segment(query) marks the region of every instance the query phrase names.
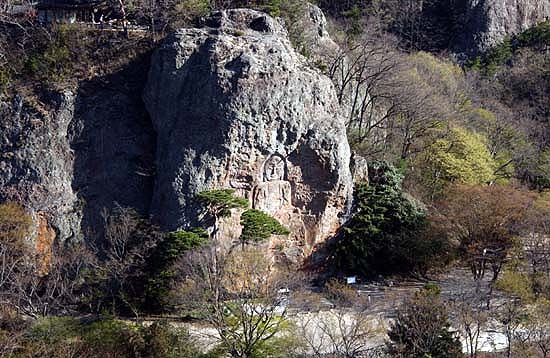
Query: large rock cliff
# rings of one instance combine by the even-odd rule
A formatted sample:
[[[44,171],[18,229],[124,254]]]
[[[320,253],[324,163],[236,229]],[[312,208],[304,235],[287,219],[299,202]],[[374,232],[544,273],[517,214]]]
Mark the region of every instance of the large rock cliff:
[[[96,237],[101,230],[103,208],[130,206],[168,230],[191,227],[199,224],[199,209],[194,199],[196,193],[211,188],[234,188],[238,194],[249,199],[251,206],[273,215],[292,230],[291,236],[276,246],[295,259],[308,255],[314,245],[333,235],[348,214],[353,185],[350,169],[350,153],[341,112],[331,81],[294,50],[281,23],[265,14],[248,10],[230,10],[214,14],[201,28],[178,30],[156,51],[150,68],[148,58],[106,78],[98,78],[61,93],[50,93],[41,99],[26,100],[18,96],[12,101],[0,103],[0,201],[15,200],[25,205],[35,216],[37,241],[51,244],[54,235],[58,241]],[[312,8],[308,26],[312,26],[311,36],[320,35],[322,43],[334,46],[324,28],[324,18],[318,9]],[[219,231],[230,241],[239,236],[239,226],[237,212]]]
[[[293,50],[283,26],[271,17],[255,11],[239,9],[219,12],[207,20],[205,28],[180,30],[166,40],[154,56],[144,97],[157,134],[157,175],[151,213],[166,227],[172,229],[197,225],[199,212],[193,197],[200,191],[216,188],[234,188],[238,194],[249,199],[252,207],[266,211],[291,229],[291,239],[307,253],[314,245],[335,233],[348,211],[352,189],[349,148],[342,116],[331,81],[306,63],[306,59]],[[228,229],[220,231],[239,236],[235,220],[229,220]]]
[[[44,108],[37,105],[33,106],[25,102],[21,96],[16,96],[11,103],[0,102],[0,202],[10,200],[19,202],[31,209],[38,227],[40,220],[43,227],[55,228],[60,239],[67,240],[80,234],[80,226],[81,214],[78,209],[78,197],[72,189],[74,156],[71,150],[68,133],[74,112],[74,94],[67,92],[51,98],[51,108]]]
[[[486,50],[502,41],[505,37],[518,33],[543,21],[550,19],[550,1],[546,0],[468,0],[468,5],[466,11],[463,15],[464,25],[457,36],[455,51],[464,53],[470,56],[475,55]]]
[[[141,98],[141,91],[145,84],[148,61],[144,63],[134,63],[128,68],[113,75],[80,84],[79,88],[59,93],[46,93],[42,98],[17,96],[12,101],[0,102],[0,203],[6,201],[16,201],[24,205],[35,217],[36,227],[36,238],[40,241],[40,231],[55,232],[56,239],[61,242],[85,238],[94,240],[102,231],[102,211],[118,206],[132,207],[142,214],[148,216],[154,178],[155,134]]]

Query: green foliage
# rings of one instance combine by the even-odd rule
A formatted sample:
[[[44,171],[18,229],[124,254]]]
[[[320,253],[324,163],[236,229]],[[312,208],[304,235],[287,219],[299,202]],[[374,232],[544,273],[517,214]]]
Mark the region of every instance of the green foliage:
[[[215,217],[227,217],[231,215],[231,209],[242,208],[248,207],[248,202],[246,199],[235,196],[233,189],[215,189],[213,190],[203,191],[196,195],[197,200],[205,206],[209,212],[211,214]]]
[[[34,54],[29,58],[26,64],[27,71],[28,71],[34,76],[46,80],[59,80],[70,71],[70,54],[68,48],[59,44],[51,44],[42,51]]]
[[[208,234],[203,228],[198,228],[188,231],[180,230],[168,233],[164,239],[158,244],[153,255],[153,263],[154,267],[170,264],[182,256],[183,253],[187,251],[204,245],[208,243]]]
[[[467,69],[480,71],[484,75],[490,76],[496,73],[499,67],[509,63],[520,49],[526,48],[530,48],[541,51],[545,51],[550,45],[550,21],[544,21],[526,30],[512,38],[506,37],[503,41],[487,51],[486,53],[467,62],[465,66]]]
[[[422,232],[427,226],[426,215],[414,202],[403,195],[401,185],[403,176],[392,166],[385,162],[374,162],[369,167],[369,183],[359,183],[355,188],[356,212],[345,229],[343,239],[336,250],[337,260],[341,268],[367,275],[372,275],[378,273],[409,272],[417,268],[418,260],[425,261],[425,256],[437,255],[433,250],[437,251],[431,242],[422,238]]]
[[[72,29],[66,25],[58,25],[53,32],[51,39],[44,39],[42,43],[32,52],[26,60],[24,67],[25,71],[33,78],[45,82],[57,82],[61,81],[71,72],[74,60],[70,50],[70,41]]]
[[[24,339],[20,343],[21,357],[72,357],[76,356],[91,357],[179,358],[215,357],[219,355],[202,355],[194,344],[187,330],[173,326],[165,321],[155,322],[150,325],[144,325],[126,322],[114,319],[103,319],[87,323],[72,317],[45,317],[35,322],[24,335]]]
[[[170,268],[174,262],[183,256],[185,252],[202,246],[207,244],[209,240],[208,234],[203,228],[198,228],[190,231],[181,230],[169,233],[156,247],[149,262],[149,274],[145,290],[146,298],[146,306],[149,311],[160,311],[167,308],[167,301],[170,296],[170,286],[177,274]]]
[[[425,186],[429,188],[432,194],[439,194],[449,183],[477,184],[488,183],[495,179],[494,173],[497,166],[486,145],[486,138],[478,134],[459,127],[451,129],[446,138],[440,139],[434,142],[426,152],[423,159],[423,179]]]
[[[513,51],[512,46],[510,38],[507,37],[499,44],[488,51],[484,58],[485,64],[485,70],[488,75],[494,74],[498,66],[505,64],[512,59]]]
[[[165,321],[160,321],[154,323],[148,327],[141,328],[141,334],[143,338],[144,344],[140,352],[142,357],[161,358],[187,358],[204,357],[192,343],[192,339],[188,331],[182,328],[178,328],[171,325]]]
[[[483,60],[481,56],[476,56],[476,57],[466,62],[465,67],[466,68],[470,70],[478,71],[482,71],[484,64],[483,65]]]
[[[441,288],[438,284],[432,283],[427,283],[422,287],[422,291],[428,294],[436,295],[437,296],[441,294]]]
[[[142,344],[135,333],[138,329],[138,326],[114,319],[106,319],[93,322],[89,325],[82,327],[80,334],[88,346],[93,347],[99,356],[108,356],[113,353],[129,357],[136,356],[140,345]],[[77,335],[78,333],[72,333]]]
[[[362,8],[357,5],[353,5],[349,10],[342,12],[343,17],[348,20],[349,24],[347,27],[346,33],[351,37],[359,36],[363,31],[361,22],[363,13]]]
[[[174,11],[176,16],[181,17],[188,21],[191,21],[199,17],[205,16],[209,14],[212,9],[211,2],[208,0],[178,0],[174,6]]]
[[[286,235],[290,233],[289,230],[282,225],[275,219],[262,211],[254,209],[250,209],[241,214],[241,224],[243,228],[240,238],[241,242],[253,242],[255,243],[267,240],[272,235]]]
[[[507,37],[504,41],[490,49],[483,56],[477,56],[473,59],[466,62],[465,67],[469,70],[476,70],[487,76],[494,75],[498,68],[511,60],[513,56],[513,49],[511,40]]]
[[[518,47],[530,47],[538,49],[542,49],[541,50],[550,46],[550,21],[546,21],[540,23],[535,26],[528,29],[519,34],[516,39]]]
[[[451,61],[439,58],[427,52],[421,51],[410,55],[407,59],[413,65],[413,69],[417,72],[417,80],[431,86],[437,85],[437,88],[445,94],[449,94],[453,92],[457,86],[463,75],[460,67]]]
[[[390,357],[409,358],[456,358],[463,357],[461,342],[455,334],[449,331],[450,324],[447,311],[436,290],[430,289],[422,289],[411,299],[403,304],[398,310],[396,319],[388,333],[387,352]]]
[[[269,0],[265,6],[265,10],[270,16],[277,17],[281,16],[281,11],[282,13],[281,5],[286,1],[284,0]]]
[[[300,1],[294,0],[266,0],[260,8],[271,16],[276,17],[282,17],[286,20],[293,21],[298,13],[302,5]]]
[[[78,319],[71,317],[45,317],[39,319],[35,322],[34,322],[29,331],[29,337],[33,340],[40,340],[52,344],[74,336],[80,329],[80,323]]]
[[[540,152],[535,164],[535,171],[537,175],[535,179],[536,185],[540,188],[550,188],[550,148],[546,148]]]
[[[500,276],[496,283],[496,288],[511,295],[519,297],[526,302],[530,302],[534,300],[535,296],[533,290],[533,286],[532,277],[524,273],[513,270],[507,269]]]
[[[284,332],[289,330],[290,322],[279,316],[262,314],[244,313],[242,305],[229,303],[225,306],[224,329],[233,334],[226,335],[227,345],[222,344],[225,350],[229,351],[231,356],[240,357],[258,358],[271,357],[288,357],[288,353],[297,343],[295,338]],[[251,335],[250,332],[243,332],[243,327],[247,327],[250,331],[254,331],[257,333]],[[280,344],[286,344],[281,347]]]

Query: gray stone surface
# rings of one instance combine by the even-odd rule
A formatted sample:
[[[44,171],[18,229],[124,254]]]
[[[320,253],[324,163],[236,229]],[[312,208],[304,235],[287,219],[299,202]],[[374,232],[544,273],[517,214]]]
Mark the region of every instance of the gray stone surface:
[[[17,95],[11,103],[0,102],[0,202],[8,201],[16,201],[25,205],[35,217],[39,214],[45,218],[55,229],[59,238],[65,240],[80,236],[80,220],[79,201],[72,187],[74,157],[70,147],[68,136],[68,129],[73,118],[75,97],[71,92],[55,95],[51,102],[52,108],[44,108],[30,105]]]
[[[458,36],[455,51],[464,53],[471,56],[488,49],[503,40],[507,36],[518,33],[543,21],[550,19],[550,1],[546,0],[469,0],[468,10],[464,16],[465,21],[465,25]]]
[[[167,39],[154,55],[144,98],[157,134],[157,175],[152,207],[153,216],[165,227],[173,229],[197,225],[198,209],[193,197],[200,191],[216,188],[234,188],[238,194],[249,199],[253,207],[264,209],[292,229],[291,246],[301,246],[306,254],[315,244],[324,240],[336,231],[347,214],[352,191],[352,178],[350,170],[350,152],[342,116],[331,81],[317,70],[310,67],[305,58],[295,52],[290,43],[285,28],[276,20],[256,11],[239,9],[220,12],[208,19],[204,28],[179,30]],[[239,236],[235,219],[228,219],[228,228],[219,231]]]
[[[76,92],[50,93],[47,98],[24,99],[18,95],[12,102],[0,102],[0,202],[11,200],[23,204],[35,218],[36,224],[40,216],[56,233],[56,238],[61,242],[73,239],[80,240],[85,236],[92,239],[101,233],[102,225],[101,213],[118,205],[132,207],[147,217],[151,200],[154,176],[155,144],[155,135],[140,95],[146,79],[146,71],[142,71],[140,84],[139,65],[134,64],[128,73],[120,73],[93,83],[82,83]]]
[[[319,68],[325,71],[329,69],[341,54],[341,50],[337,43],[332,39],[328,31],[328,23],[324,14],[320,8],[310,3],[306,3],[303,10],[304,14],[298,21],[298,24],[294,26],[300,29],[300,44],[308,55],[308,59],[311,65]]]
[[[11,102],[0,102],[0,201],[15,200],[27,207],[46,233],[54,230],[58,241],[95,237],[101,230],[101,211],[118,205],[133,207],[168,230],[191,227],[199,224],[199,208],[193,197],[200,191],[215,188],[234,188],[238,194],[249,199],[252,207],[263,210],[277,218],[293,232],[289,237],[277,237],[265,244],[279,259],[298,264],[315,246],[335,233],[347,217],[353,190],[349,148],[342,116],[331,81],[292,48],[283,24],[265,14],[248,10],[230,10],[217,13],[205,21],[204,28],[183,29],[170,36],[156,52],[147,79],[148,59],[110,76],[82,83],[72,92],[48,94],[46,98],[24,100],[18,96]],[[316,45],[331,44],[322,14],[313,7],[308,22],[312,35],[324,38]],[[218,232],[229,244],[240,235],[239,212],[224,220]]]

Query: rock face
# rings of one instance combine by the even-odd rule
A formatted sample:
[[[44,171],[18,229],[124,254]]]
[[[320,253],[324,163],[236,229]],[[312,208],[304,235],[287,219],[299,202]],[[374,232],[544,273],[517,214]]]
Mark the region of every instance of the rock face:
[[[471,56],[483,51],[500,42],[507,36],[518,33],[543,21],[550,19],[550,1],[546,0],[469,0],[469,5],[464,17],[465,25],[458,37],[457,46],[455,50]]]
[[[298,261],[310,252],[313,246],[332,235],[349,213],[353,186],[349,150],[341,110],[331,81],[293,50],[282,23],[264,14],[248,10],[231,10],[217,13],[207,20],[203,28],[178,30],[156,52],[151,67],[147,58],[105,78],[94,79],[71,91],[47,94],[48,98],[25,100],[18,96],[13,101],[0,103],[0,202],[11,200],[21,202],[35,218],[35,241],[46,265],[54,241],[93,239],[101,229],[103,208],[132,207],[168,230],[192,227],[199,224],[199,208],[194,199],[195,193],[212,188],[234,188],[238,194],[249,199],[251,206],[273,215],[293,231],[289,238],[275,238],[270,244],[286,257]],[[312,8],[306,21],[312,38],[320,36],[313,46],[335,49],[326,31],[324,18],[318,9]],[[229,243],[240,235],[239,212],[221,224],[220,231]],[[354,176],[363,176],[356,162]]]
[[[41,226],[46,227],[45,220],[55,228],[60,239],[66,240],[80,235],[80,212],[74,209],[78,206],[78,198],[72,189],[73,169],[74,157],[71,150],[68,134],[74,111],[74,94],[67,92],[52,99],[52,108],[42,109],[28,105],[19,95],[10,103],[0,102],[0,202],[10,200],[19,202],[31,209],[36,221],[41,217]]]
[[[17,95],[12,102],[0,102],[0,203],[6,201],[17,201],[26,207],[33,216],[36,225],[35,242],[45,248],[45,242],[52,242],[52,231],[59,242],[86,238],[92,240],[102,231],[102,211],[117,206],[132,207],[145,216],[149,213],[154,176],[155,144],[155,134],[141,98],[141,92],[145,84],[147,62],[93,83],[82,83],[77,90],[51,94],[46,98],[32,102]]]
[[[310,3],[305,3],[303,10],[304,15],[300,18],[295,26],[301,30],[301,44],[309,55],[309,61],[312,66],[321,67],[321,69],[330,68],[333,63],[341,54],[341,50],[337,43],[329,36],[327,19],[320,8]]]
[[[218,12],[207,20],[204,28],[177,30],[154,55],[144,99],[157,133],[157,174],[151,210],[154,217],[165,227],[171,229],[191,227],[198,224],[198,209],[193,197],[200,191],[216,188],[234,188],[238,194],[249,199],[252,207],[266,211],[291,229],[291,240],[307,254],[315,244],[327,238],[336,231],[347,214],[353,187],[350,169],[350,152],[342,116],[331,81],[306,63],[306,59],[294,51],[282,24],[265,14],[249,10],[240,9]],[[234,218],[227,221],[224,232],[238,236],[237,222]]]

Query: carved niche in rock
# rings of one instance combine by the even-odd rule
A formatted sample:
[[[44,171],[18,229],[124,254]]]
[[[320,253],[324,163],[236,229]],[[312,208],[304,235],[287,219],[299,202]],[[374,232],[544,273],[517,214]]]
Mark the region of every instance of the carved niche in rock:
[[[287,164],[285,158],[278,154],[273,154],[265,161],[262,167],[262,180],[254,190],[253,201],[253,208],[261,210],[273,216],[278,217],[287,209],[291,207],[291,184],[286,180]]]

